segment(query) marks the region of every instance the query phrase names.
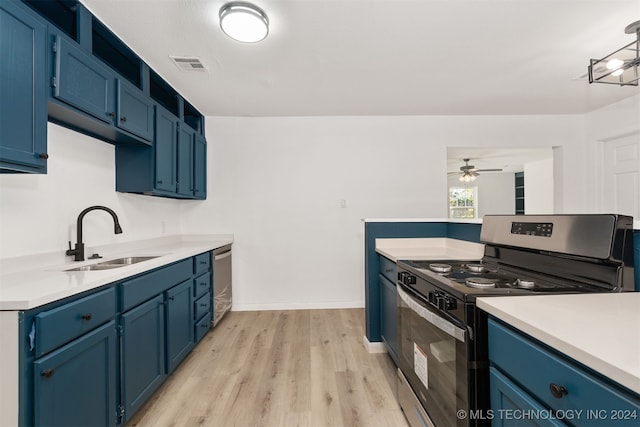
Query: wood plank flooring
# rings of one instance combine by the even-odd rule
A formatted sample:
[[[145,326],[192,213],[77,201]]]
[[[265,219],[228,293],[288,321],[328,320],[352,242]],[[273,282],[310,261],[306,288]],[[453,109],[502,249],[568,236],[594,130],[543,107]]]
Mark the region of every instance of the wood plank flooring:
[[[127,423],[127,427],[138,426],[306,426],[310,427],[323,426],[386,426],[403,427],[408,425],[395,397],[395,366],[387,354],[368,354],[362,343],[364,332],[364,309],[359,309],[230,312],[201,342],[137,414]]]

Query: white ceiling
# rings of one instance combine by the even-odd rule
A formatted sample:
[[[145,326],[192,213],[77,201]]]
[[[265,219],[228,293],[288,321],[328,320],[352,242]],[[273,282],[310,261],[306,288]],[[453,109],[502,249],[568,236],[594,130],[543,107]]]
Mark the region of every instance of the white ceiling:
[[[266,10],[271,23],[269,37],[260,43],[244,44],[230,39],[219,30],[217,12],[227,0],[80,0],[98,17],[205,115],[237,116],[397,115],[581,114],[640,93],[639,88],[589,83],[585,76],[589,59],[602,57],[633,41],[634,37],[624,33],[625,26],[640,19],[640,0],[254,0],[255,4]],[[170,55],[199,57],[208,69],[207,73],[183,73],[170,61]]]

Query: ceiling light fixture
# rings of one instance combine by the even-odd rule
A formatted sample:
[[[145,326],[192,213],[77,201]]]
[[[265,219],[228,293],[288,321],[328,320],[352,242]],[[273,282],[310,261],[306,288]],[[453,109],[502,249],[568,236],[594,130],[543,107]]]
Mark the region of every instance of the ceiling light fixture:
[[[459,178],[460,181],[463,182],[470,182],[475,180],[478,175],[477,173],[469,171],[464,171],[460,177]]]
[[[269,28],[269,21],[265,12],[253,4],[246,2],[231,2],[223,5],[219,12],[220,25],[223,32],[232,38],[238,41],[249,43],[259,42],[267,36]]]
[[[588,68],[589,83],[597,83],[616,84],[622,86],[629,85],[638,86],[640,78],[640,21],[636,21],[625,28],[625,34],[636,34],[636,40],[601,59],[591,59]]]

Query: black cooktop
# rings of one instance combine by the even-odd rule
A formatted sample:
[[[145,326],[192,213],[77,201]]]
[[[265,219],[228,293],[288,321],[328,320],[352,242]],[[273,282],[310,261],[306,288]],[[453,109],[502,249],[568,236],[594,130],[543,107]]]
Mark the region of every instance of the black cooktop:
[[[474,260],[436,260],[432,261],[399,261],[398,266],[406,269],[443,290],[448,291],[465,300],[473,299],[478,296],[517,295],[523,295],[535,293],[557,293],[590,292],[583,285],[551,276],[519,269],[511,269],[505,266]]]

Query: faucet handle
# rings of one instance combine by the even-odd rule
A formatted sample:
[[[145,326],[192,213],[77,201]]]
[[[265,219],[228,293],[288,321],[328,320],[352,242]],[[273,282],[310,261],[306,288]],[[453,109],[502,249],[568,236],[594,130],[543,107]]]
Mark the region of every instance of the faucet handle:
[[[68,244],[69,248],[66,252],[66,255],[71,256],[75,255],[75,251],[72,249],[71,245],[71,241],[69,241]]]

